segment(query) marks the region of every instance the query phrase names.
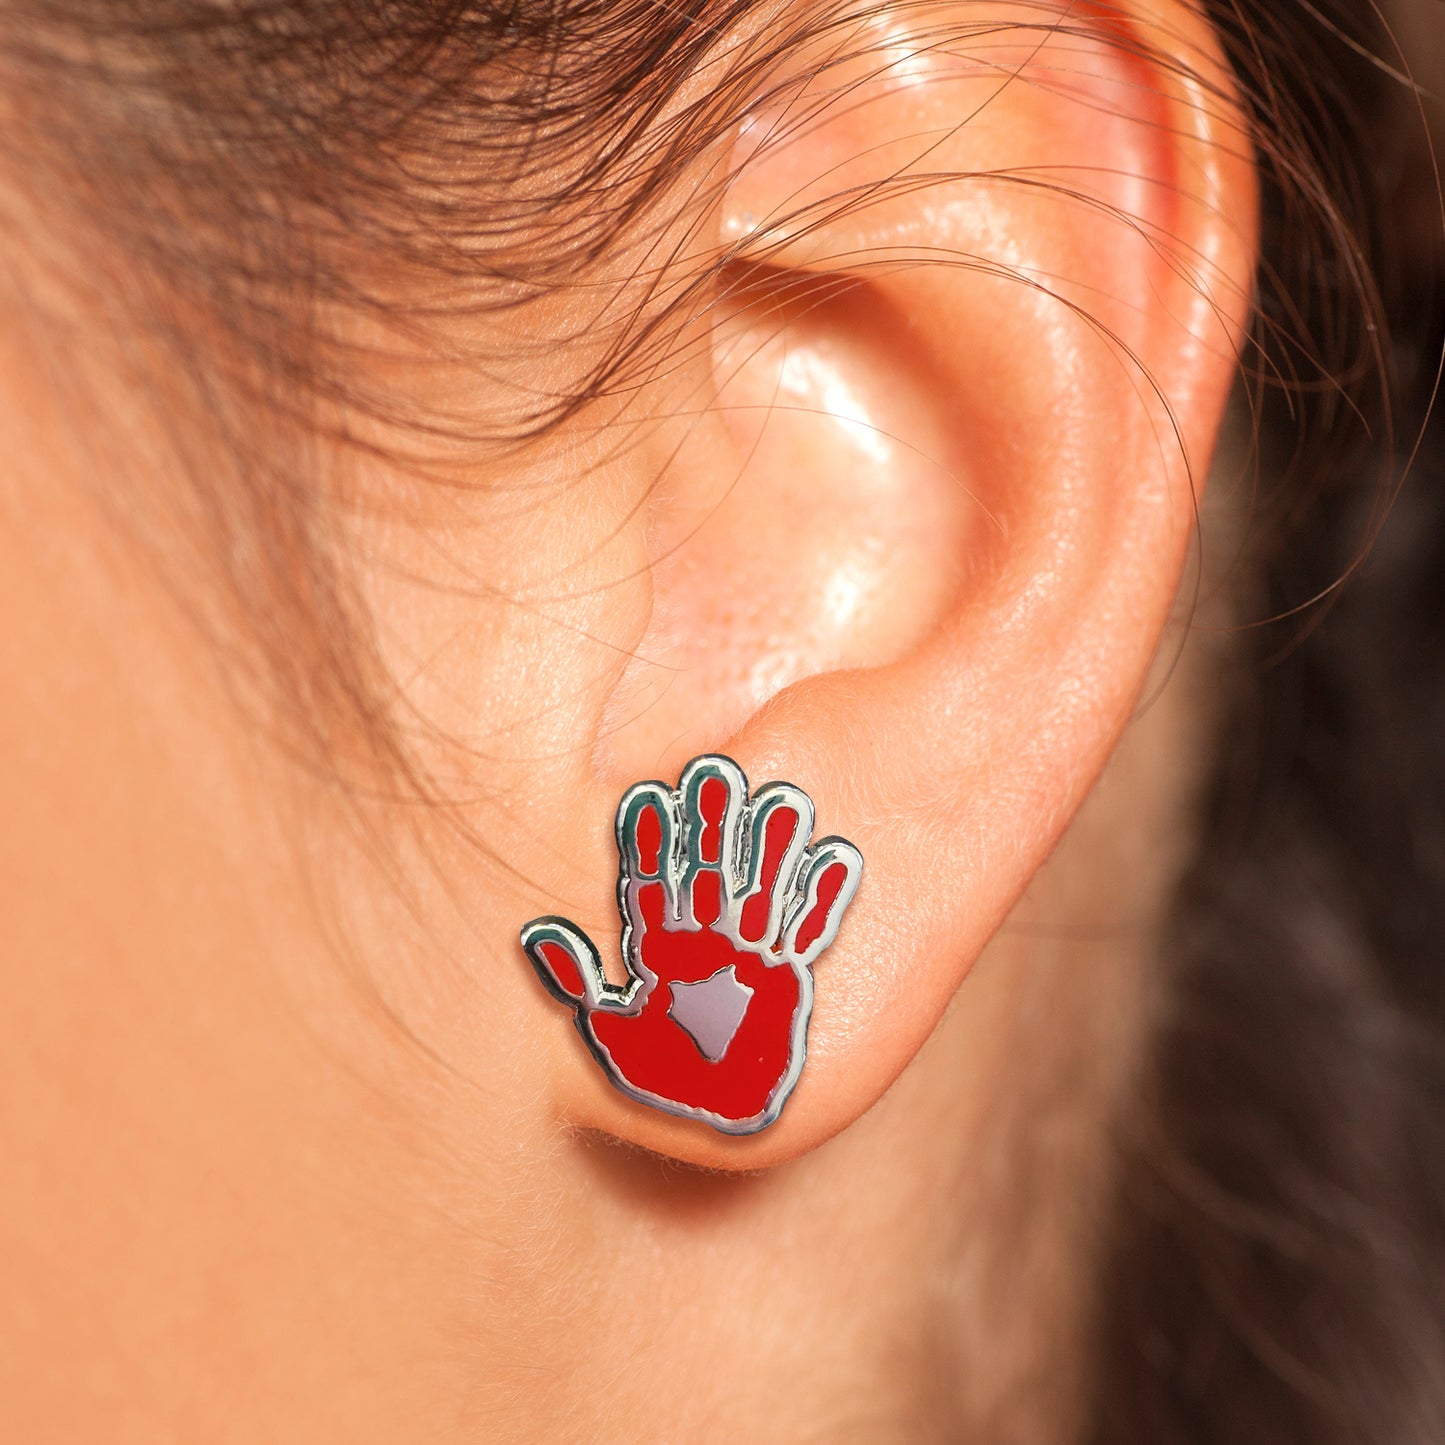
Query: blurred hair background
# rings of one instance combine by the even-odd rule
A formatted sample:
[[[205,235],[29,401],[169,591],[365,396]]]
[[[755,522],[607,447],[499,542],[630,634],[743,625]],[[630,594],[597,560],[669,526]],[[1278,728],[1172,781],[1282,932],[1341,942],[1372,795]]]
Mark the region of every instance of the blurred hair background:
[[[1337,408],[1360,442],[1324,453],[1285,534],[1264,551],[1264,590],[1237,638],[1240,665],[1197,855],[1182,889],[1160,963],[1169,999],[1140,1108],[1120,1139],[1122,1167],[1099,1339],[1098,1406],[1089,1445],[1218,1445],[1309,1440],[1312,1445],[1436,1445],[1445,1438],[1445,430],[1437,394],[1445,326],[1445,249],[1436,148],[1445,137],[1445,0],[1321,0],[1296,7],[1334,40],[1301,82],[1322,136],[1339,118],[1348,132],[1337,145],[1314,139],[1325,158],[1348,149],[1359,242],[1387,330],[1388,405]],[[1352,282],[1307,255],[1300,270],[1328,314],[1346,309]],[[1263,417],[1264,465],[1295,414],[1291,403]],[[1330,407],[1324,392],[1302,405]]]

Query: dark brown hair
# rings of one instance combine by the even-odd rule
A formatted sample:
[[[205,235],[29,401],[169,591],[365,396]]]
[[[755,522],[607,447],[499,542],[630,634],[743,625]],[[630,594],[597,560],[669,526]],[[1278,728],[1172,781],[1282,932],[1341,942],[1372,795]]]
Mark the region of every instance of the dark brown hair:
[[[1424,408],[1440,337],[1418,304],[1392,343],[1386,329],[1399,281],[1377,182],[1392,166],[1391,84],[1368,59],[1383,41],[1364,4],[1335,0],[1211,0],[1212,11],[1254,114],[1269,232],[1255,338],[1241,387],[1262,444],[1250,534],[1270,626],[1248,630],[1213,796],[1163,958],[1168,1006],[1138,1111],[1120,1124],[1119,1195],[1104,1250],[1095,1399],[1095,1442],[1411,1445],[1445,1436],[1445,861],[1445,675],[1436,641],[1445,604],[1445,527],[1427,458],[1376,551],[1380,561],[1327,616],[1299,610],[1354,570],[1397,478],[1389,441],[1402,395]],[[0,11],[0,80],[23,123],[8,141],[25,172],[12,224],[44,217],[73,257],[68,276],[185,379],[179,397],[144,345],[128,352],[141,379],[208,437],[203,468],[187,425],[164,429],[194,481],[188,505],[202,571],[223,577],[249,642],[216,628],[257,693],[287,701],[293,744],[322,770],[365,747],[367,778],[428,792],[392,729],[381,678],[331,543],[331,499],[308,484],[316,438],[387,450],[425,475],[437,450],[516,443],[663,365],[683,316],[706,305],[739,256],[718,253],[681,280],[647,248],[655,210],[677,179],[724,143],[744,108],[794,80],[797,48],[841,56],[862,4],[803,5],[760,24],[752,0],[399,0],[386,4],[252,0],[14,0]],[[337,315],[364,319],[370,347],[444,333],[451,312],[520,311],[583,277],[598,299],[571,384],[549,394],[512,391],[488,414],[400,414],[386,389],[361,390]],[[474,352],[458,361],[489,377],[491,357]]]
[[[1308,1441],[1313,1445],[1413,1445],[1445,1438],[1445,747],[1445,464],[1437,431],[1420,432],[1436,396],[1445,319],[1438,188],[1413,96],[1380,68],[1388,40],[1369,6],[1284,7],[1250,27],[1236,6],[1226,21],[1234,45],[1280,46],[1272,90],[1253,92],[1258,125],[1291,131],[1303,188],[1327,200],[1351,254],[1313,249],[1299,194],[1270,176],[1268,253],[1287,292],[1304,298],[1298,335],[1344,339],[1364,362],[1358,327],[1379,326],[1393,336],[1370,389],[1260,391],[1263,469],[1283,479],[1253,537],[1260,587],[1255,624],[1239,637],[1235,688],[1195,856],[1162,947],[1167,1004],[1138,1108],[1121,1126],[1121,1167],[1103,1274],[1094,1445],[1192,1445]],[[1290,303],[1267,282],[1262,304],[1283,317]]]

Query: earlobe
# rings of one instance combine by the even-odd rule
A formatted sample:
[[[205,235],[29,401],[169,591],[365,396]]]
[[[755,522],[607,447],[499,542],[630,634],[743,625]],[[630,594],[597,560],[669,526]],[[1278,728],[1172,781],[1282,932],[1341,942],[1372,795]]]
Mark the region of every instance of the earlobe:
[[[713,1167],[755,1167],[813,1147],[869,1108],[922,1044],[980,951],[1067,826],[1129,719],[1179,583],[1202,481],[1237,360],[1254,265],[1254,181],[1241,123],[1208,27],[1189,5],[1159,4],[1048,24],[1037,6],[960,4],[891,11],[849,61],[817,74],[746,139],[716,222],[737,260],[715,306],[709,444],[680,448],[651,497],[653,623],[617,688],[597,746],[603,772],[622,783],[675,768],[694,752],[727,751],[755,778],[790,778],[815,799],[824,828],[853,837],[869,863],[845,930],[819,963],[808,1067],[788,1112],[754,1140],[729,1140],[584,1089],[572,1097],[571,1119]]]

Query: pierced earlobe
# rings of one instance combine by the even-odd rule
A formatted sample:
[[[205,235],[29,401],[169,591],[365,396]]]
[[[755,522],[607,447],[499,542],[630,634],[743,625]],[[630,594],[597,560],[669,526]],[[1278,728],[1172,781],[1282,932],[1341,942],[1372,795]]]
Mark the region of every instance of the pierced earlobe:
[[[549,993],[574,1009],[577,1030],[611,1082],[629,1098],[734,1135],[754,1134],[776,1121],[803,1071],[813,998],[812,964],[833,940],[861,878],[862,856],[847,840],[831,836],[809,845],[815,811],[807,794],[787,783],[769,784],[750,799],[746,778],[732,759],[710,754],[689,762],[675,790],[655,781],[637,784],[624,795],[617,812],[621,950],[628,977],[622,985],[607,981],[595,945],[567,920],[550,916],[533,920],[520,932],[523,947]]]
[[[708,753],[672,783],[644,783],[627,792],[618,822],[625,973],[562,919],[539,920],[523,934],[529,955],[615,1089],[566,1056],[555,1107],[566,1120],[711,1169],[795,1159],[861,1118],[908,1068],[996,931],[1058,845],[1137,710],[1189,562],[1198,493],[1234,377],[1253,275],[1255,171],[1214,32],[1196,6],[1164,0],[1109,11],[941,0],[937,7],[890,7],[901,28],[846,44],[835,66],[800,73],[786,112],[702,203],[713,207],[727,266],[680,364],[638,395],[649,424],[618,474],[588,573],[610,651],[576,716],[563,799],[610,789],[724,743],[728,753],[805,784],[867,842],[869,891],[824,959],[860,877],[857,848],[814,838],[811,804],[781,783],[750,792],[735,765]],[[535,873],[572,913],[608,907],[599,875],[612,867],[601,817],[581,817],[570,836],[596,860],[580,879],[549,855]],[[744,1152],[654,1110],[736,1134],[770,1128],[794,1083],[811,1047],[806,1103]],[[536,638],[560,668],[573,665],[564,641]],[[1198,86],[1160,58],[1186,53]],[[809,1024],[815,966],[826,989]]]

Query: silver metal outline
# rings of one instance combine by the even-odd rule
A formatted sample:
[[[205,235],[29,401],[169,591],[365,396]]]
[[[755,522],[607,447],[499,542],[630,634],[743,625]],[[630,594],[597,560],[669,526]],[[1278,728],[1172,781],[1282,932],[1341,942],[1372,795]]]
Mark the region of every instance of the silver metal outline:
[[[628,1098],[672,1115],[704,1123],[727,1135],[755,1134],[776,1121],[797,1083],[807,1056],[807,1036],[814,1000],[813,962],[834,941],[861,879],[863,860],[856,846],[833,834],[809,843],[816,813],[809,794],[789,782],[772,782],[751,795],[741,766],[723,754],[705,754],[688,762],[675,789],[656,779],[632,784],[619,802],[613,829],[619,856],[617,900],[621,924],[621,955],[629,980],[621,985],[608,981],[598,951],[587,936],[567,919],[551,914],[533,920],[521,929],[521,943],[548,992],[573,1010],[575,1028],[611,1083]],[[701,930],[692,912],[691,884],[702,868],[718,868],[723,878],[721,914],[713,927],[739,950],[754,953],[768,966],[793,968],[800,993],[792,1022],[788,1066],[757,1115],[738,1121],[652,1093],[629,1082],[589,1025],[592,1012],[630,1016],[640,1012],[659,980],[641,961],[637,893],[641,884],[662,883],[669,926],[687,931]],[[759,874],[768,816],[784,802],[797,808],[800,823],[780,870],[763,942],[746,941],[739,932],[743,905],[762,888]],[[704,864],[700,852],[701,788],[713,778],[728,787],[718,863]],[[798,929],[815,904],[824,870],[837,863],[848,869],[822,934],[799,955],[795,947]],[[660,826],[659,871],[642,875],[634,844],[636,811],[645,806],[656,809]],[[537,950],[548,942],[563,947],[576,965],[584,988],[580,1000],[560,990]],[[770,937],[778,940],[778,949],[767,947]]]

